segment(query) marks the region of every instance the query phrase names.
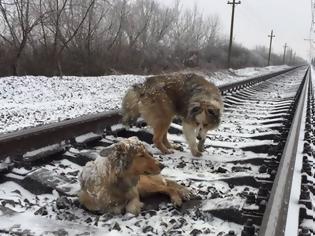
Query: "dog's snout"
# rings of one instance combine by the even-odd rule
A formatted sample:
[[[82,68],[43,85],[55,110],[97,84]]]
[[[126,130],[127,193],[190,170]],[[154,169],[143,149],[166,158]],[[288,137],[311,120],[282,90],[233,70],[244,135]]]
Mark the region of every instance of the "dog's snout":
[[[160,163],[159,164],[159,168],[162,170],[165,166],[164,164]]]

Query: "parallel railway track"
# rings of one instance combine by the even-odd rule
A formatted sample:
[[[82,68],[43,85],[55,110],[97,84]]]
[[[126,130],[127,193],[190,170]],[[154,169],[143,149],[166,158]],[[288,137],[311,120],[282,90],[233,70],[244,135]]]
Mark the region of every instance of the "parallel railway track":
[[[0,231],[0,235],[104,235],[108,233],[119,233],[123,235],[240,235],[244,236],[261,235],[297,235],[310,236],[315,235],[314,226],[314,110],[314,97],[309,69],[301,67],[260,77],[239,83],[220,86],[224,98],[225,108],[223,121],[218,130],[209,133],[206,143],[206,151],[201,158],[192,158],[182,135],[180,124],[173,123],[169,131],[171,140],[182,148],[172,155],[160,156],[158,150],[154,148],[151,141],[152,135],[149,129],[142,123],[128,130],[121,126],[119,111],[83,117],[50,125],[25,130],[0,136]],[[179,209],[175,208],[162,196],[146,200],[146,206],[141,215],[137,217],[128,215],[123,216],[97,215],[84,211],[78,204],[75,193],[78,188],[77,176],[82,166],[99,152],[122,137],[135,136],[144,141],[159,160],[167,166],[162,174],[192,189],[197,197],[187,202]],[[29,223],[38,221],[41,225],[32,227]]]

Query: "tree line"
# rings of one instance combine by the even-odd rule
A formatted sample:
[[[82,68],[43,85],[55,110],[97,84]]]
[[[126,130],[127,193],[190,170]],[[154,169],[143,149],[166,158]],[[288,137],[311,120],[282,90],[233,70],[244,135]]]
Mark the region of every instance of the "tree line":
[[[189,10],[184,10],[181,5],[180,0],[176,0],[173,6],[169,7],[160,4],[154,0],[0,0],[0,76],[9,75],[99,75],[117,73],[158,73],[162,71],[173,71],[188,67],[205,68],[209,69],[224,68],[226,63],[228,44],[227,37],[220,33],[220,22],[218,17],[214,16],[204,17],[196,7]],[[251,51],[238,44],[234,45],[231,63],[234,68],[249,66],[265,66],[267,62],[267,49],[261,46]],[[297,64],[302,62],[302,58],[296,58],[291,51],[291,56],[287,57],[287,64]],[[282,55],[272,54],[272,64],[278,65],[283,63]]]

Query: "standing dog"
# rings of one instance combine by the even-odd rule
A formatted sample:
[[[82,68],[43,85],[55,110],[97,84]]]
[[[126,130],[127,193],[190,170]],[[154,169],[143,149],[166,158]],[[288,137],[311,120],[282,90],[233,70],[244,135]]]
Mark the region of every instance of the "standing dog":
[[[192,73],[188,74],[176,73],[175,74],[163,75],[148,77],[143,84],[136,84],[128,90],[122,102],[123,123],[129,125],[141,116],[153,129],[154,134],[153,141],[157,148],[164,154],[172,153],[170,144],[167,138],[167,131],[172,120],[175,115],[180,117],[183,122],[183,132],[189,145],[191,151],[194,156],[201,156],[204,149],[204,144],[206,137],[207,131],[215,128],[219,125],[223,108],[223,104],[221,94],[219,90],[214,84],[209,82],[202,76]],[[200,139],[199,143],[197,146],[196,137]]]
[[[144,197],[150,194],[159,193],[168,194],[175,205],[181,205],[182,201],[190,198],[191,194],[186,188],[172,181],[163,179],[159,174],[163,166],[153,158],[151,154],[147,151],[142,143],[137,138],[134,137],[124,140],[114,145],[113,149],[106,153],[106,156],[99,156],[95,161],[91,161],[86,164],[79,176],[81,188],[79,195],[79,202],[89,210],[99,212],[108,212],[118,214],[124,211],[137,215],[140,211],[143,205],[138,196]]]

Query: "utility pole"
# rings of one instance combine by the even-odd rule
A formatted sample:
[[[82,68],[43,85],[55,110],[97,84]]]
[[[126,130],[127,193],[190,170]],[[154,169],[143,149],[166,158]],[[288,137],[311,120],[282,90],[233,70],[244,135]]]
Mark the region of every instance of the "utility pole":
[[[284,48],[283,60],[283,64],[285,64],[285,62],[286,50],[288,46],[287,47],[287,43],[285,43]]]
[[[232,5],[232,15],[231,20],[230,37],[228,53],[228,61],[227,65],[229,69],[230,68],[231,60],[232,43],[233,39],[233,35],[234,21],[235,5],[241,4],[241,1],[235,2],[235,0],[231,1],[233,2],[228,1],[230,2],[226,3]]]
[[[275,37],[274,33],[273,35],[273,31],[272,29],[271,33],[272,34],[267,36],[270,37],[270,43],[269,50],[268,63],[268,67],[270,64],[271,52],[273,37]]]

